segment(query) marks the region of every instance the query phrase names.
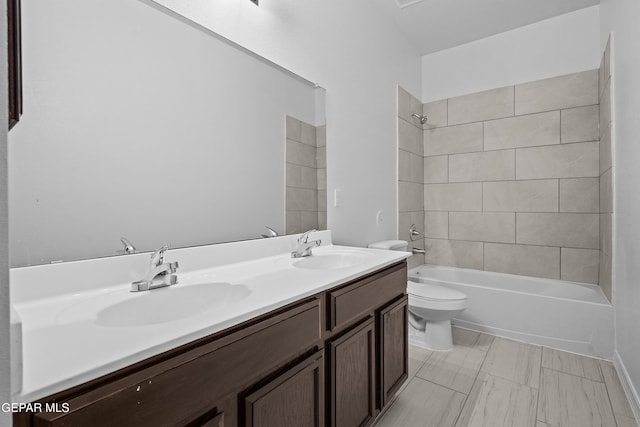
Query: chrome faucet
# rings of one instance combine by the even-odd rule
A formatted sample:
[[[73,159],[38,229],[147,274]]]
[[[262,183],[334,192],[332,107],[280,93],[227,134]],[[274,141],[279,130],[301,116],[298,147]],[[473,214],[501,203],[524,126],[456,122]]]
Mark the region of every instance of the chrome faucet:
[[[120,239],[124,247],[123,253],[126,254],[133,254],[137,252],[137,250],[133,245],[125,236]]]
[[[150,263],[146,277],[144,280],[136,281],[131,284],[131,292],[147,291],[152,289],[174,285],[178,283],[177,276],[174,274],[179,266],[177,261],[165,264],[164,259],[165,252],[169,249],[168,245],[155,251],[151,256]]]
[[[297,242],[298,246],[295,250],[291,252],[291,257],[294,258],[307,257],[312,255],[312,247],[321,245],[321,239],[310,241],[308,241],[309,234],[318,230],[313,229],[303,233],[298,239]]]

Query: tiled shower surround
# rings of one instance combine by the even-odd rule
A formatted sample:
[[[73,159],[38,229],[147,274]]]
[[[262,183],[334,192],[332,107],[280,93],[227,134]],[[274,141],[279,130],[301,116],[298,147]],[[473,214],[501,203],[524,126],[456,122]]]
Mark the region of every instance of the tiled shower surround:
[[[285,230],[286,234],[300,233],[312,229],[326,229],[327,216],[326,193],[326,125],[316,127],[292,117],[286,116],[286,221]]]
[[[428,121],[422,126],[412,115],[419,101],[399,88],[399,198],[401,239],[408,221],[418,223],[424,214],[425,263],[598,284],[600,279],[601,241],[600,225],[606,226],[607,216],[602,216],[600,146],[599,69],[582,72],[428,103],[416,112],[427,115]],[[423,137],[416,142],[416,132]]]

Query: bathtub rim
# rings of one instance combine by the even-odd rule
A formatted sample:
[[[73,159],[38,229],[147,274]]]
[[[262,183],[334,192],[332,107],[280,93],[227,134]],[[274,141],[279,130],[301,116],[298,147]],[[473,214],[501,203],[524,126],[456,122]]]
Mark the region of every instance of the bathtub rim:
[[[557,279],[543,278],[506,273],[472,269],[467,268],[425,263],[408,270],[407,277],[409,281],[420,281],[420,279],[438,283],[451,283],[460,286],[468,286],[489,289],[496,291],[502,291],[515,293],[523,295],[528,295],[543,298],[549,298],[558,299],[596,305],[612,306],[599,285],[579,282],[565,281]],[[536,282],[556,283],[560,286],[565,286],[570,285],[585,288],[594,289],[598,294],[602,301],[593,301],[562,296],[548,295],[501,287],[483,285],[452,280],[444,280],[436,278],[424,277],[416,277],[415,272],[426,266],[445,269],[461,270],[482,275],[495,275],[507,279],[515,277],[522,278]]]

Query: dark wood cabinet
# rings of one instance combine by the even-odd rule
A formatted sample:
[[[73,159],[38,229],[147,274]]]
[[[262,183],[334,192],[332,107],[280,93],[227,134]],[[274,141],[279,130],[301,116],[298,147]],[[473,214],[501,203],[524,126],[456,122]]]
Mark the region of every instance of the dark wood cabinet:
[[[388,403],[408,377],[408,320],[407,316],[408,298],[406,295],[381,310],[378,315],[379,377],[379,403],[382,408]]]
[[[325,425],[350,427],[370,425],[407,378],[407,331],[406,262],[401,262],[250,320],[241,324],[142,361],[128,367],[40,400],[44,408],[46,404],[68,405],[69,412],[51,412],[19,413],[14,416],[14,426],[154,426],[222,427],[237,426],[299,426],[320,427]]]
[[[331,417],[330,425],[337,427],[354,427],[371,425],[376,416],[375,391],[375,325],[373,317],[329,343],[330,363],[331,405],[330,411]]]
[[[250,427],[324,427],[324,360],[322,349],[311,357],[289,369],[259,389],[244,398],[245,414],[245,426]]]

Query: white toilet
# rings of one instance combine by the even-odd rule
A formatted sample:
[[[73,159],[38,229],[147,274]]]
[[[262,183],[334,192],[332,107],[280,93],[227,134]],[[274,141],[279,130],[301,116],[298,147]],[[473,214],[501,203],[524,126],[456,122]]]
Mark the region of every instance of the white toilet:
[[[409,342],[413,345],[431,350],[445,351],[453,349],[451,319],[467,308],[467,296],[462,292],[439,285],[413,282],[409,280],[407,289],[409,308]],[[368,248],[407,251],[408,242],[400,240],[389,240],[370,244]]]

